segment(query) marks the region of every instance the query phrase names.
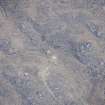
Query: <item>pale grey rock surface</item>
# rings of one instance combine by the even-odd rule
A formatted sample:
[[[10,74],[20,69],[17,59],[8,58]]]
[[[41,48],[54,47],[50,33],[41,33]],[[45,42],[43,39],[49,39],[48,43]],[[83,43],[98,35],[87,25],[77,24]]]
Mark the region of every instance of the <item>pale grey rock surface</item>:
[[[0,0],[0,105],[105,105],[105,0]]]

